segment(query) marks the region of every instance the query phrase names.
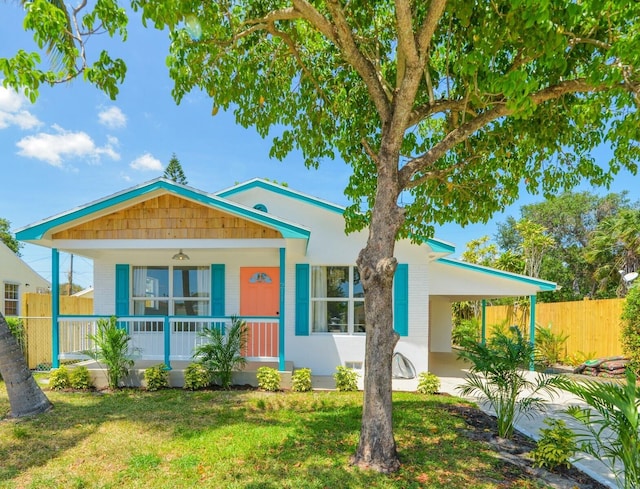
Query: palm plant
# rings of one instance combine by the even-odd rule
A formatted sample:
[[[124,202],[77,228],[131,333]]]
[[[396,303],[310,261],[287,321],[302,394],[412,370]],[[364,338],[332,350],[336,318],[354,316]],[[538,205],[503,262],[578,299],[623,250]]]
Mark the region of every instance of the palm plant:
[[[544,410],[544,400],[539,394],[546,393],[553,396],[555,392],[556,378],[537,373],[531,381],[527,373],[522,370],[523,366],[528,364],[533,354],[533,347],[523,336],[518,327],[511,327],[508,332],[496,331],[487,344],[469,342],[458,356],[471,362],[470,372],[463,385],[457,388],[465,396],[475,396],[490,406],[496,414],[499,437],[511,438],[517,421],[522,416],[533,416],[533,409]]]
[[[606,464],[615,476],[617,487],[628,489],[640,487],[640,390],[636,383],[637,378],[629,368],[626,373],[626,385],[610,382],[587,381],[579,383],[567,378],[562,378],[559,383],[560,387],[570,392],[586,403],[588,407],[572,406],[566,412],[585,427],[585,432],[576,433],[581,450]]]
[[[236,316],[231,316],[231,326],[208,328],[204,328],[201,334],[207,341],[203,344],[196,347],[194,357],[208,369],[214,377],[218,379],[222,388],[229,389],[232,379],[232,371],[238,367],[244,367],[246,360],[241,354],[246,344],[248,331],[246,322]]]
[[[116,389],[120,387],[122,379],[128,375],[129,369],[133,366],[134,362],[129,356],[129,343],[131,339],[126,330],[118,328],[116,316],[107,319],[102,318],[97,321],[96,334],[89,335],[89,339],[94,343],[94,349],[86,352],[86,354],[95,360],[104,364],[107,369],[107,376],[108,384],[110,389]]]

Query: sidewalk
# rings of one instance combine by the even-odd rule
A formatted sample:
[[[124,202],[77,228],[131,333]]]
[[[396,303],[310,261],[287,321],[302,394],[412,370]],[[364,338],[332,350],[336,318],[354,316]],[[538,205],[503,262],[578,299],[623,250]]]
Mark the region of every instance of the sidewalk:
[[[516,429],[522,433],[536,440],[540,438],[539,433],[540,428],[545,428],[544,419],[548,417],[555,417],[563,419],[569,427],[575,430],[581,430],[581,425],[566,415],[562,411],[571,405],[582,404],[577,398],[565,391],[560,391],[557,396],[548,399],[546,412],[536,412],[530,417],[522,416],[516,424]],[[431,372],[437,375],[441,381],[441,392],[461,397],[460,393],[456,388],[464,383],[464,379],[468,370],[466,365],[461,361],[457,359],[457,353],[431,353],[430,358]],[[580,460],[572,464],[577,468],[597,481],[613,489],[617,488],[613,473],[601,462],[585,454],[581,454]],[[483,411],[493,414],[490,410],[475,399],[471,398],[470,400],[477,403]]]

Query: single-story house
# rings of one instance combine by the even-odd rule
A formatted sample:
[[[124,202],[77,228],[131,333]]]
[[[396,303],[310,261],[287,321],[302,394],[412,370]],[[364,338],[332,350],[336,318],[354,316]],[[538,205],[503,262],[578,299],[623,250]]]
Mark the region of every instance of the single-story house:
[[[5,316],[20,316],[24,312],[21,310],[23,294],[31,292],[34,293],[49,293],[50,283],[37,273],[6,245],[0,240],[0,312]]]
[[[310,367],[315,375],[331,375],[339,364],[363,369],[365,352],[364,294],[355,261],[366,240],[367,231],[344,234],[344,207],[262,179],[254,179],[212,194],[160,178],[94,201],[20,229],[17,236],[19,240],[52,248],[53,289],[57,288],[60,250],[90,258],[94,264],[94,317],[61,316],[53,305],[54,363],[84,348],[86,335],[94,329],[97,318],[116,315],[120,324],[126,326],[140,358],[170,363],[191,359],[202,328],[227,323],[234,314],[245,318],[251,330],[245,355],[252,361],[275,361],[281,369]],[[537,292],[556,289],[553,283],[458,261],[449,257],[456,249],[449,243],[429,238],[418,245],[406,240],[398,241],[395,252],[399,263],[394,280],[394,328],[401,337],[396,348],[418,372],[429,370],[429,353],[451,351],[452,302],[509,296],[535,296]]]

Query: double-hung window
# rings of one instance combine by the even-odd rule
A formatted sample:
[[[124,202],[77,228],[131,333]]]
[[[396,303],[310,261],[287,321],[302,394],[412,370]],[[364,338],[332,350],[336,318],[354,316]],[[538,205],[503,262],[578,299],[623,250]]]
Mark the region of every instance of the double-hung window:
[[[311,266],[311,309],[312,333],[365,333],[364,292],[357,267],[351,266]]]
[[[206,316],[210,314],[210,267],[186,266],[177,266],[173,267],[161,266],[134,266],[133,271],[133,310],[135,315],[163,315]]]
[[[19,285],[12,283],[8,283],[4,282],[4,316],[17,316],[19,312]]]

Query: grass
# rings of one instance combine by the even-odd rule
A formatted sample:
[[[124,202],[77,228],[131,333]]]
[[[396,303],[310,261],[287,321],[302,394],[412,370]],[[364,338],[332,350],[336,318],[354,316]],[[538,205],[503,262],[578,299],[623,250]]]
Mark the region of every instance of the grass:
[[[464,421],[441,408],[442,403],[459,403],[457,398],[394,393],[394,426],[402,463],[402,470],[389,476],[359,470],[349,465],[348,460],[355,451],[359,435],[362,393],[321,392],[301,393],[269,393],[249,391],[199,391],[165,390],[154,392],[125,390],[114,393],[94,393],[46,392],[55,407],[51,412],[28,420],[5,420],[0,422],[0,488],[190,488],[194,487],[260,489],[291,488],[440,488],[444,487],[533,489],[540,487],[537,483],[505,466],[485,444],[463,436]],[[4,384],[0,383],[0,418],[10,410]]]

